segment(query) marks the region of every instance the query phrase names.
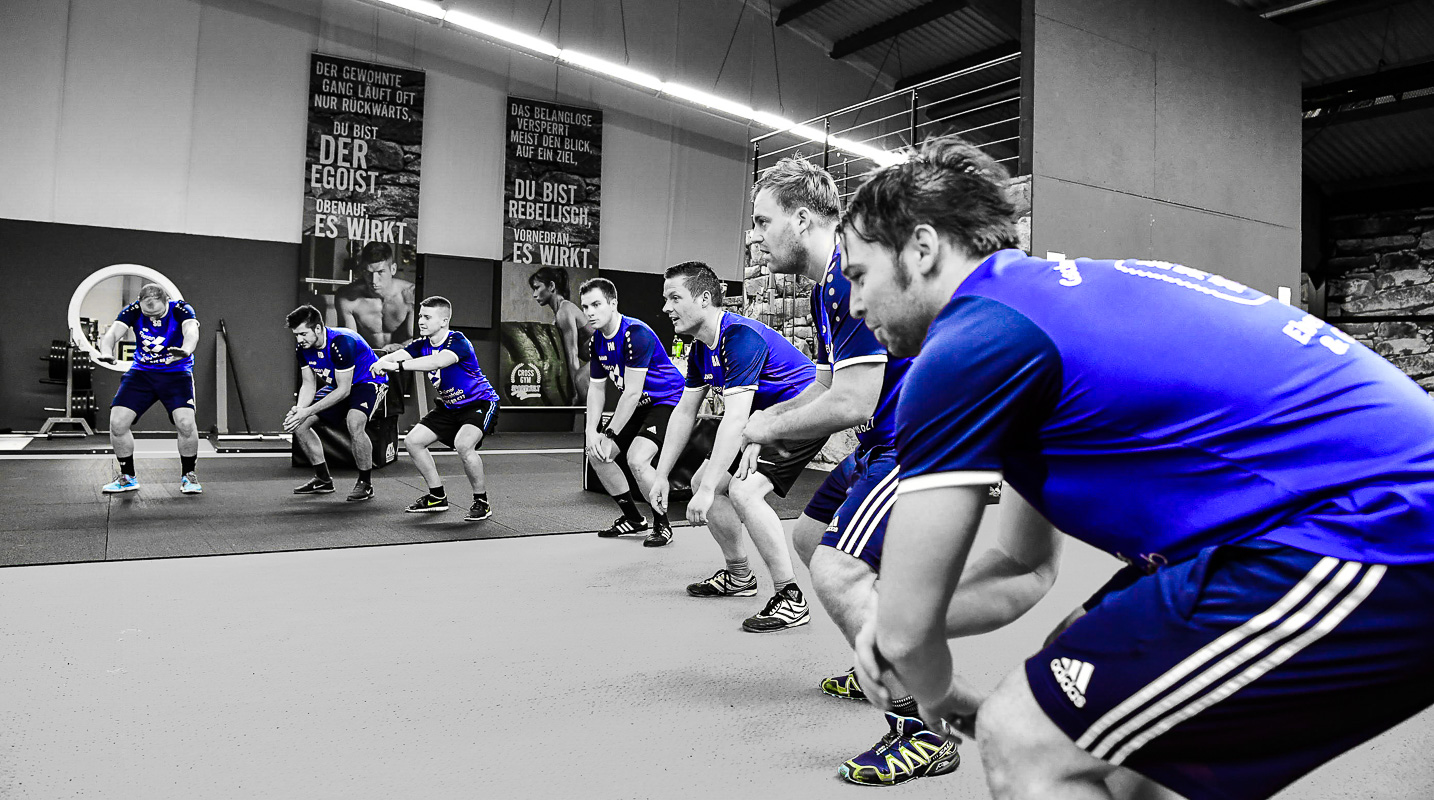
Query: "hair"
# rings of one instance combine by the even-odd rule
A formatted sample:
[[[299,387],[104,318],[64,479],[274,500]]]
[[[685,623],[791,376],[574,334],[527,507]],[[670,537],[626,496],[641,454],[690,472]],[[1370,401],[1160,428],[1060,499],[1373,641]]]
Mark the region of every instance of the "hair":
[[[435,295],[426,298],[419,303],[420,307],[433,308],[438,308],[447,311],[451,317],[452,306],[449,300],[444,297]]]
[[[940,234],[951,239],[970,256],[982,256],[1001,249],[1017,247],[1015,209],[1006,196],[1004,184],[1009,174],[985,152],[954,136],[928,140],[906,161],[874,171],[853,194],[841,223],[842,229],[870,243],[876,243],[894,251],[902,250],[917,225],[929,224]]]
[[[826,220],[836,220],[841,214],[839,193],[835,180],[827,171],[800,156],[782,158],[778,163],[762,172],[752,189],[751,198],[754,202],[758,193],[769,188],[783,210],[790,214],[800,207],[805,207]]]
[[[324,320],[320,311],[312,305],[306,304],[300,306],[289,313],[286,318],[287,326],[292,329],[302,326],[315,328],[324,326]]]
[[[610,301],[617,301],[618,295],[616,287],[610,280],[600,277],[596,277],[585,281],[579,286],[579,297],[590,291],[600,291]]]
[[[724,284],[707,264],[699,261],[689,261],[672,266],[664,272],[664,279],[682,277],[685,286],[695,298],[706,292],[711,293],[714,306],[721,306],[724,299]]]
[[[167,290],[163,287],[156,283],[147,283],[139,289],[138,299],[142,300],[153,297],[161,300],[167,302],[171,299]]]
[[[545,284],[554,284],[557,293],[564,298],[570,298],[569,277],[565,270],[544,266],[532,273],[529,277],[528,282],[531,287],[534,282]]]
[[[393,250],[387,243],[374,241],[366,244],[361,251],[359,262],[363,265],[388,261],[393,258]]]

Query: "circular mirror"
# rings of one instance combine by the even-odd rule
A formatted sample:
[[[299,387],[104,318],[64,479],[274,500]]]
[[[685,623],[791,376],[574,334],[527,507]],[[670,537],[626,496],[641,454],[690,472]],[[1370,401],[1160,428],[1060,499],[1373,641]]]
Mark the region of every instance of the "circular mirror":
[[[145,283],[156,283],[168,292],[172,300],[183,300],[178,289],[166,276],[151,268],[135,264],[116,264],[99,269],[81,282],[72,296],[68,311],[68,324],[72,343],[87,353],[96,365],[118,372],[126,372],[132,365],[132,360],[119,360],[113,363],[101,361],[95,343],[90,340],[81,323],[82,317],[97,321],[102,336],[124,307],[138,299],[139,290]],[[133,330],[126,340],[133,342]]]

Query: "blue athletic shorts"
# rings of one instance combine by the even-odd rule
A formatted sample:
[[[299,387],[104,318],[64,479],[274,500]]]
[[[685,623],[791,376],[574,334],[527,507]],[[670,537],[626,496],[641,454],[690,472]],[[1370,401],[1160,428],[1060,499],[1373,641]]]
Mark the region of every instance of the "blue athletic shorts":
[[[182,408],[195,409],[195,392],[192,374],[186,371],[168,372],[131,368],[121,378],[119,386],[111,405],[131,409],[140,417],[156,402],[160,402],[172,418],[175,410]]]
[[[890,510],[894,504],[897,479],[895,451],[889,448],[875,448],[869,451],[860,449],[848,455],[828,476],[817,491],[805,511],[806,516],[829,525],[819,544],[835,548],[865,562],[875,571],[879,571],[884,535]]]
[[[1041,708],[1080,748],[1110,763],[1124,765],[1193,800],[1240,800],[1267,798],[1311,770],[1434,704],[1434,564],[1370,565],[1323,556],[1260,539],[1205,549],[1195,558],[1128,582],[1115,581],[1081,618],[1025,664],[1027,679]]]
[[[350,410],[358,410],[371,419],[377,407],[387,393],[387,384],[366,382],[353,384],[346,400],[323,410],[317,416],[320,420],[341,430],[347,430],[347,416]],[[315,400],[322,399],[328,392],[317,394]]]

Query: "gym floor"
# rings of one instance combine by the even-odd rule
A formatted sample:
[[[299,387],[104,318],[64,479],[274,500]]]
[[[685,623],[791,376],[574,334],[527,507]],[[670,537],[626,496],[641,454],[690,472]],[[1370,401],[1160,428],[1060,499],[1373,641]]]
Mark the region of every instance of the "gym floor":
[[[204,496],[179,496],[172,438],[138,462],[144,488],[135,496],[104,498],[97,488],[113,475],[110,458],[25,449],[0,454],[0,563],[45,564],[0,570],[0,797],[22,800],[63,796],[171,798],[352,797],[810,798],[865,791],[835,777],[838,763],[875,743],[886,727],[873,708],[822,696],[817,683],[851,664],[847,644],[815,603],[811,626],[770,636],[741,633],[739,626],[772,589],[762,568],[759,597],[701,601],[685,595],[682,587],[721,566],[719,550],[704,529],[681,528],[668,548],[643,549],[640,537],[604,541],[591,534],[616,516],[611,501],[578,488],[581,459],[569,442],[495,438],[484,451],[495,518],[463,524],[459,508],[441,515],[404,515],[401,510],[423,487],[407,460],[375,474],[379,498],[372,503],[346,504],[341,495],[296,498],[288,492],[308,475],[280,454],[205,455],[199,464]],[[1282,799],[1433,797],[1434,714],[1427,712],[1288,788]],[[957,663],[975,683],[992,688],[1073,607],[1115,570],[1115,560],[1070,541],[1056,588],[1029,615],[1003,631],[952,644]],[[976,749],[968,743],[957,773],[888,790],[903,797],[987,798]],[[454,498],[467,496],[455,457],[438,457]],[[809,495],[822,475],[809,470],[793,497]],[[984,540],[1000,515],[996,506],[983,527]],[[789,500],[783,517],[795,517],[802,504]]]

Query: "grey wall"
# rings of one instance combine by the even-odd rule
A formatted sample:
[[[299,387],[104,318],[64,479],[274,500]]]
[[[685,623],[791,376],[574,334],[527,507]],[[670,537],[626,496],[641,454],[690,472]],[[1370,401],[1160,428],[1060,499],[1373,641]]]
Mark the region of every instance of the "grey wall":
[[[353,0],[5,0],[0,15],[0,108],[25,112],[0,114],[1,218],[286,242],[300,240],[309,53],[314,51],[426,70],[427,82],[419,234],[423,251],[478,258],[501,258],[504,99],[511,94],[600,108],[604,111],[602,253],[604,267],[655,272],[682,260],[704,259],[726,277],[737,280],[748,175],[746,140],[760,130],[641,90]],[[860,100],[872,78],[784,28],[771,32],[765,5],[726,0],[588,0],[470,0],[450,0],[446,4],[554,42],[642,70],[799,120]]]
[[[1230,277],[1272,294],[1282,285],[1298,293],[1300,264],[1301,156],[1299,52],[1295,35],[1222,0],[1032,0],[1032,246],[1036,255],[1051,251],[1096,258],[1142,257],[1181,262]]]

